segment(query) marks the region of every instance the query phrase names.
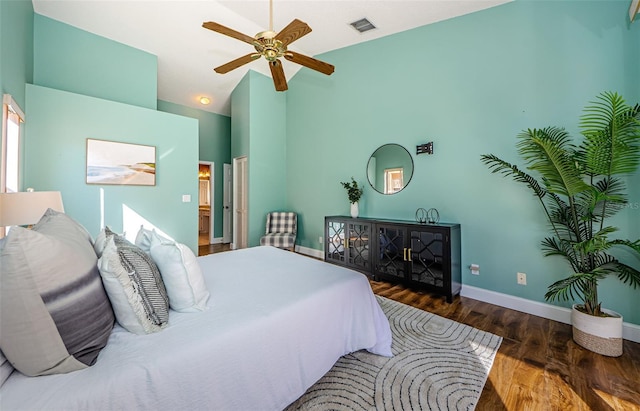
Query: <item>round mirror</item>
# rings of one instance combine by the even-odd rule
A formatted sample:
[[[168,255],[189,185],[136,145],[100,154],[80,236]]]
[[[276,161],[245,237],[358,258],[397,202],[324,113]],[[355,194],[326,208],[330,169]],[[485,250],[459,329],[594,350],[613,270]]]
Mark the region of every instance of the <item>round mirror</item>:
[[[371,156],[367,165],[367,175],[370,185],[377,191],[382,194],[393,194],[398,192],[405,188],[411,180],[413,173],[413,161],[409,152],[403,146],[396,144],[385,144],[377,149]]]

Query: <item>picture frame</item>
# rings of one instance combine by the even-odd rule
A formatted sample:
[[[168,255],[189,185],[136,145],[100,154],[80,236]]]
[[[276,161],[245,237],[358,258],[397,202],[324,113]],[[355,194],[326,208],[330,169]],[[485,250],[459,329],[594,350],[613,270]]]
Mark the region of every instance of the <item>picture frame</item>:
[[[121,185],[156,186],[156,146],[151,146],[87,138],[86,151],[86,183],[100,185]]]

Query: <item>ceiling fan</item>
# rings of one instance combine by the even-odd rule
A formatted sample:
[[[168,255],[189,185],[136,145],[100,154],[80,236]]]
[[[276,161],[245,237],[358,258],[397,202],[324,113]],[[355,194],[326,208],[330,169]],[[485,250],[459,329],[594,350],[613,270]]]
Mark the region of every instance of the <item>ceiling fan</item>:
[[[220,74],[224,74],[263,56],[268,61],[276,91],[284,91],[288,89],[286,78],[279,58],[283,57],[288,60],[327,75],[334,73],[334,66],[325,62],[288,50],[289,45],[312,31],[305,22],[295,19],[277,34],[273,30],[273,9],[272,0],[270,0],[269,30],[260,32],[253,37],[244,34],[214,22],[203,22],[203,27],[253,45],[256,51],[231,61],[213,69]]]

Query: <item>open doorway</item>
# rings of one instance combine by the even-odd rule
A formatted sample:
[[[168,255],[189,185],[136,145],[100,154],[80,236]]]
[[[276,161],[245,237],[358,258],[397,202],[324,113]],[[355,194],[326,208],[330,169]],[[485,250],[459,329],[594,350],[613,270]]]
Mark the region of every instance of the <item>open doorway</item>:
[[[214,163],[210,162],[202,161],[199,164],[199,171],[198,175],[199,183],[198,200],[199,208],[198,241],[198,245],[201,246],[209,245],[214,243],[214,214],[213,210],[214,198]]]

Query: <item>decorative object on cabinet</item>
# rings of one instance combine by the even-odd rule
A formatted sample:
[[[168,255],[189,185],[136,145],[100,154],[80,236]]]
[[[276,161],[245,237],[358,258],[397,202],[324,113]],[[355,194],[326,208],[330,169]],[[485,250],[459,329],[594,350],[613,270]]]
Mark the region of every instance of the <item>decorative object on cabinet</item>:
[[[86,184],[115,185],[138,185],[155,186],[156,158],[156,148],[151,146],[91,139],[87,139],[86,160]]]
[[[345,216],[327,216],[325,220],[325,261],[357,270],[375,279],[402,283],[410,287],[421,288],[445,296],[449,303],[461,291],[461,229],[459,224],[442,223],[426,225],[410,221],[361,218],[356,220]]]
[[[608,276],[615,276],[622,282],[636,288],[640,283],[640,271],[637,263],[640,256],[640,239],[630,240],[616,237],[617,227],[610,225],[611,217],[629,205],[626,177],[636,174],[640,163],[640,104],[628,106],[621,95],[614,92],[604,92],[586,106],[580,119],[580,128],[584,139],[577,143],[564,128],[550,127],[542,129],[527,129],[519,134],[518,151],[528,169],[536,172],[536,177],[526,173],[518,167],[491,154],[480,157],[492,172],[511,177],[517,182],[525,184],[535,194],[547,217],[543,224],[549,228],[549,235],[541,241],[544,256],[562,256],[568,265],[568,276],[549,285],[545,300],[582,301],[573,307],[586,315],[578,323],[572,321],[574,342],[590,350],[607,356],[619,356],[623,353],[622,320],[617,322],[619,328],[612,330],[603,324],[586,328],[584,319],[589,318],[595,323],[615,314],[602,308],[597,285]],[[619,260],[615,249],[624,249],[627,257]]]
[[[297,233],[297,214],[294,212],[271,212],[267,214],[265,235],[260,240],[260,245],[269,245],[280,248],[288,249],[291,251],[295,251],[295,244]]]
[[[409,152],[403,146],[396,144],[385,144],[374,151],[367,164],[367,175],[368,181],[373,189],[382,194],[394,194],[403,190],[409,183],[412,177],[414,168],[413,164],[413,160]]]
[[[363,193],[363,188],[359,187],[358,184],[352,176],[351,178],[352,182],[341,182],[341,184],[347,191],[348,198],[351,204],[352,203],[360,202],[359,201]]]
[[[357,218],[359,214],[359,203],[357,202],[350,204],[350,214],[352,218]]]
[[[425,224],[427,221],[427,211],[423,208],[418,208],[416,211],[415,218],[417,222],[421,224]]]
[[[346,189],[349,200],[351,204],[350,209],[350,213],[353,218],[357,218],[359,214],[359,200],[363,193],[363,188],[359,187],[358,184],[352,176],[350,183],[341,182],[341,185]]]
[[[416,146],[416,155],[423,154],[429,154],[429,155],[433,154],[433,141],[428,143]]]
[[[436,224],[439,222],[440,218],[438,210],[434,208],[430,208],[426,213],[427,215],[427,222],[430,224]]]

